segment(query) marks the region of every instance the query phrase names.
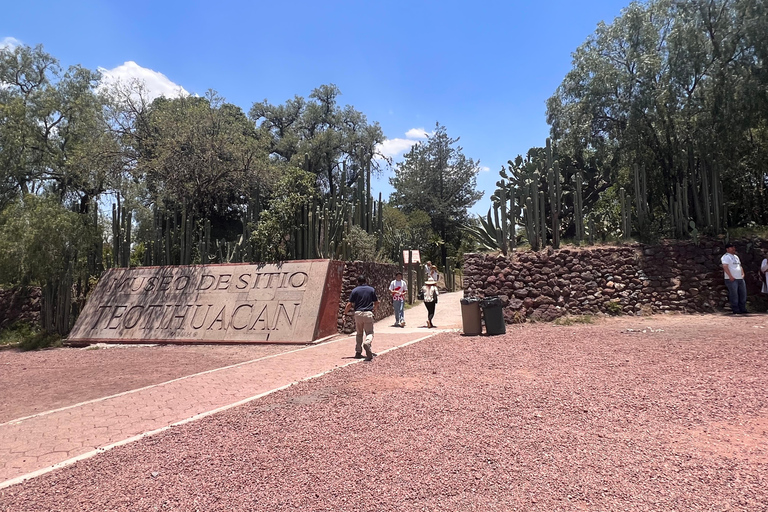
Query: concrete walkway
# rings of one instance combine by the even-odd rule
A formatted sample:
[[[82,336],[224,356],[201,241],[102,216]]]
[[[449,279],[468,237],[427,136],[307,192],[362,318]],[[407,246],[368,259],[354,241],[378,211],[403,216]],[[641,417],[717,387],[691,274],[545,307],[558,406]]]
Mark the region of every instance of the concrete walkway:
[[[335,369],[352,364],[376,364],[354,359],[354,335],[337,335],[324,342],[290,351],[195,374],[165,382],[13,420],[0,424],[0,489],[95,455],[107,450],[165,430],[173,426],[200,419],[220,411],[246,403],[301,381],[318,377]],[[406,328],[394,327],[394,316],[376,322],[373,350],[380,354],[423,340],[437,333],[461,328],[460,292],[441,295],[434,322],[440,328],[426,329],[426,310],[421,303],[405,311]]]

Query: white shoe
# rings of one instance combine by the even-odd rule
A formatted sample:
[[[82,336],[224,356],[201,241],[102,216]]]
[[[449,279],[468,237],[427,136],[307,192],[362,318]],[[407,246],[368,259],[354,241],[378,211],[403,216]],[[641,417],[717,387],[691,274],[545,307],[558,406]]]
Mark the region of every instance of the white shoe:
[[[406,324],[404,320],[400,322],[400,327],[405,327]]]

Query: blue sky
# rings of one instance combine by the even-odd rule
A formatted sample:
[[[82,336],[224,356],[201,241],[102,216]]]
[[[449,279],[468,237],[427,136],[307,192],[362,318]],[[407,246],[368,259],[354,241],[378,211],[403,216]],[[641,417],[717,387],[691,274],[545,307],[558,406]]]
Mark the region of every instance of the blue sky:
[[[472,211],[485,212],[502,164],[531,147],[543,145],[549,131],[545,118],[545,103],[571,68],[571,54],[593,32],[600,21],[612,22],[630,0],[521,2],[389,1],[303,1],[261,2],[89,1],[28,1],[4,3],[0,20],[0,43],[42,45],[65,66],[79,64],[92,69],[101,68],[115,76],[139,75],[159,92],[178,89],[203,95],[209,88],[248,111],[254,101],[281,103],[297,94],[305,97],[320,84],[335,83],[343,93],[338,102],[351,105],[379,124],[390,141],[387,150],[404,149],[419,130],[431,131],[439,120],[451,137],[459,137],[465,155],[479,161],[485,170],[478,176],[478,188],[487,192]],[[374,183],[374,192],[390,193],[387,173]]]

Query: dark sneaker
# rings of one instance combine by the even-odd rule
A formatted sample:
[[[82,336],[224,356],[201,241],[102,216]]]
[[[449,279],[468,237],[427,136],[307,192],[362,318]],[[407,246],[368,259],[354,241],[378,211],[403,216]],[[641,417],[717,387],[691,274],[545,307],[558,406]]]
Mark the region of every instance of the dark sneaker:
[[[372,359],[375,354],[372,352],[370,344],[364,344],[363,347],[365,351],[366,355],[365,360],[369,361],[372,360]]]
[[[362,353],[355,353],[354,358],[357,359],[362,359],[363,357]]]

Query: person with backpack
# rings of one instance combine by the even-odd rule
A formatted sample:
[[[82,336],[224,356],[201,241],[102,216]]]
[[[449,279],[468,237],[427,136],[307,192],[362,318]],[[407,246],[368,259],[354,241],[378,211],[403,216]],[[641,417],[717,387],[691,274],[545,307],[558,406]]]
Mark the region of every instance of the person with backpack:
[[[427,310],[428,314],[427,324],[426,327],[431,328],[437,327],[432,322],[435,312],[435,307],[438,301],[438,295],[439,295],[436,281],[430,277],[426,280],[422,290],[424,304]]]

